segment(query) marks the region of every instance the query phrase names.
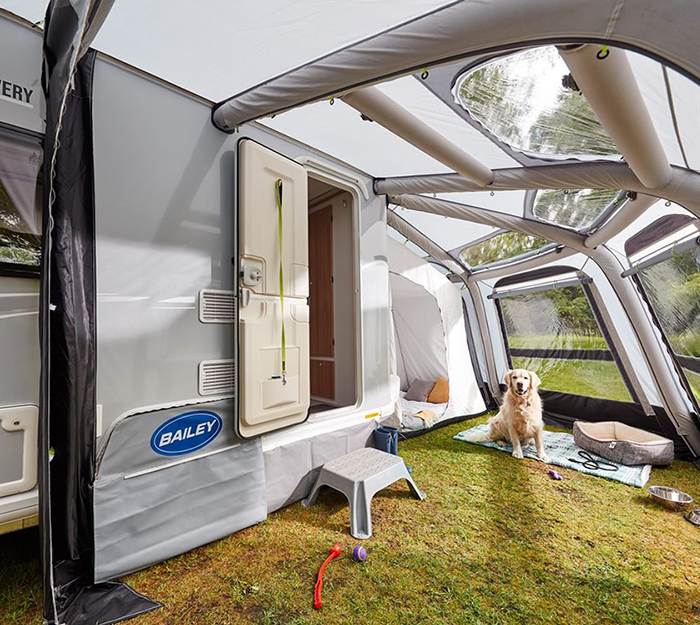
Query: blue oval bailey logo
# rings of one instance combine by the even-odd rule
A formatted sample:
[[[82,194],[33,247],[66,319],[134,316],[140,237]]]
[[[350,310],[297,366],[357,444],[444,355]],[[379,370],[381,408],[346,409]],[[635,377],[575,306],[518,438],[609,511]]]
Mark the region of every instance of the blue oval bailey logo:
[[[151,447],[156,453],[167,456],[174,456],[183,455],[200,449],[212,442],[222,429],[222,418],[217,414],[210,411],[193,411],[178,415],[161,424],[154,432],[151,438]]]

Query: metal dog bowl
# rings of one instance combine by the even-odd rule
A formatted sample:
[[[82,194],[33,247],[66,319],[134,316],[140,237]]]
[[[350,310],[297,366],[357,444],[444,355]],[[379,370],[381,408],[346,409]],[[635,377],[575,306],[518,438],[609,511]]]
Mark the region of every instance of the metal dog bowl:
[[[700,526],[700,509],[691,510],[691,511],[684,515],[684,518],[696,526]]]
[[[693,502],[693,498],[689,495],[679,490],[673,488],[660,486],[651,486],[646,489],[654,499],[672,510],[680,510],[686,506]]]

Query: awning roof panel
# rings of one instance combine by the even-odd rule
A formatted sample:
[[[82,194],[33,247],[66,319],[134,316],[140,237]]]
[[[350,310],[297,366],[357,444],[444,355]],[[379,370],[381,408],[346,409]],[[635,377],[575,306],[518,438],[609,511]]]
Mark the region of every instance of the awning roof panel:
[[[426,123],[435,130],[485,165],[490,168],[516,167],[520,164],[509,156],[480,131],[469,125],[436,96],[428,90],[420,80],[411,75],[379,86],[382,91],[393,99],[398,104]]]
[[[327,101],[301,107],[262,121],[266,125],[331,155],[374,176],[412,175],[425,171],[437,173],[446,173],[450,171],[446,166],[411,145],[376,123],[361,120],[359,112],[336,100],[333,105]]]
[[[97,49],[211,100],[217,101],[326,54],[445,4],[446,0],[357,0],[350,2],[339,0],[307,0],[291,3],[285,0],[246,1],[212,0],[197,2],[184,0],[116,0],[93,45]],[[3,7],[33,22],[43,19],[48,2],[44,0],[3,0]]]
[[[660,63],[639,54],[627,53],[628,58],[642,95],[645,104],[649,112],[662,145],[670,163],[682,166],[686,166],[682,155],[674,126],[674,122],[670,107],[664,76],[664,69]]]
[[[401,208],[396,208],[396,213],[445,250],[449,251],[462,246],[474,240],[495,232],[497,229],[493,227],[428,213]]]

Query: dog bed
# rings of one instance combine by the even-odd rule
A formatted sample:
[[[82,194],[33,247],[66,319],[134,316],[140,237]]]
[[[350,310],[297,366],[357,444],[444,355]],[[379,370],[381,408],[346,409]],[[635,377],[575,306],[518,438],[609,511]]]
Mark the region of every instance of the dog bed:
[[[617,422],[606,422],[592,423],[576,421],[573,428],[574,440],[579,447],[619,464],[630,465],[641,465],[648,464],[661,466],[670,464],[674,458],[674,448],[672,440]]]

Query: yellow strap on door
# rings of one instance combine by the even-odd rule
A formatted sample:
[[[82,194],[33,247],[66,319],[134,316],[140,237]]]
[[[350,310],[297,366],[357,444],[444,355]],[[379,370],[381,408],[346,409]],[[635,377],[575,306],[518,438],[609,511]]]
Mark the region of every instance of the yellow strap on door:
[[[284,285],[283,252],[283,184],[281,178],[275,182],[278,211],[279,237],[279,252],[280,256],[279,273],[280,304],[281,308],[281,321],[282,325],[281,336],[281,372],[283,385],[286,385],[286,346],[285,327],[284,304]]]

